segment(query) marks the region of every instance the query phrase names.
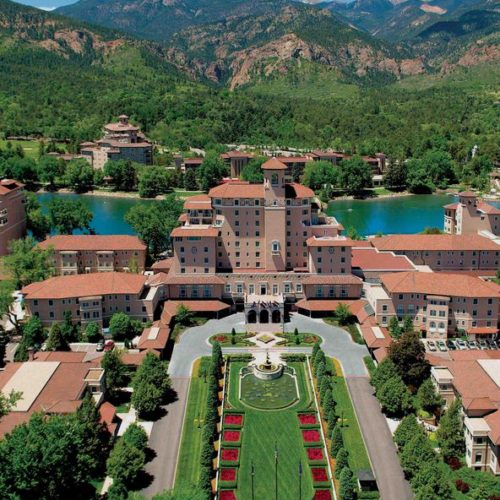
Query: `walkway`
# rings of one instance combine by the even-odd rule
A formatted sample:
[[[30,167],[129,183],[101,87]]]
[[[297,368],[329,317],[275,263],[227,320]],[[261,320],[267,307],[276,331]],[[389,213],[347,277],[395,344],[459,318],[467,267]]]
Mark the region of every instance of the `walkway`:
[[[296,327],[300,332],[317,334],[323,338],[322,348],[328,356],[336,357],[341,363],[365,440],[383,500],[405,500],[411,498],[409,487],[403,476],[391,435],[384,417],[376,400],[373,395],[363,357],[369,355],[366,346],[354,343],[350,335],[343,329],[326,324],[320,319],[315,319],[293,313],[290,322],[285,324],[285,330],[292,333]],[[210,355],[211,349],[208,340],[212,335],[230,332],[233,327],[237,332],[245,332],[244,313],[237,313],[218,320],[210,320],[203,325],[185,330],[174,348],[169,366],[169,373],[179,397],[178,401],[167,407],[167,415],[154,424],[149,446],[156,451],[157,457],[147,466],[147,471],[155,477],[154,482],[142,493],[149,498],[154,494],[173,487],[178,450],[182,433],[183,419],[192,367],[193,363],[198,357]],[[224,353],[235,353],[260,352],[266,350],[258,347],[242,348],[223,348]],[[302,352],[309,353],[311,348],[295,347],[281,348],[286,352]]]

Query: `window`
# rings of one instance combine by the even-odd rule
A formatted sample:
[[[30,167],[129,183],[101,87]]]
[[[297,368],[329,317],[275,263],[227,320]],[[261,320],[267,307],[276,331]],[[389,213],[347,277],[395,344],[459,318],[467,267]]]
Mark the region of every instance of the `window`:
[[[285,283],[284,284],[284,293],[291,293],[291,283],[287,283],[289,282]]]
[[[321,286],[317,286],[315,290],[315,296],[318,297],[322,297],[323,295],[323,288]]]
[[[278,284],[273,284],[272,289],[272,293],[273,295],[277,295],[279,293],[279,289]]]
[[[243,293],[243,284],[241,283],[237,283],[236,286],[236,293],[241,294]]]
[[[231,293],[231,284],[225,284],[225,293]]]
[[[275,253],[279,253],[280,249],[279,241],[275,240],[272,243],[272,252]]]
[[[186,293],[186,287],[183,285],[181,285],[179,291],[180,297],[185,298],[187,294]]]
[[[255,293],[255,289],[254,284],[249,284],[248,287],[249,294],[253,294]]]
[[[302,285],[301,283],[297,283],[295,287],[297,293],[302,293],[303,289],[302,290]]]

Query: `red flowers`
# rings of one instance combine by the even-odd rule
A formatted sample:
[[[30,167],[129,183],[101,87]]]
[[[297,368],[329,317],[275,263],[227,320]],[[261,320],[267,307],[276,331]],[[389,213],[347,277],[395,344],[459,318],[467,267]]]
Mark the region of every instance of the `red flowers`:
[[[223,441],[232,442],[236,442],[240,440],[240,431],[229,431],[227,430],[223,432]]]
[[[322,460],[324,458],[323,455],[323,450],[320,448],[307,448],[307,455],[309,460],[314,461]]]
[[[222,343],[226,341],[226,336],[222,335],[218,335],[214,337],[213,340],[214,341]]]
[[[222,500],[236,500],[236,496],[233,490],[221,490],[219,493],[219,499]]]
[[[238,449],[229,449],[225,448],[227,449],[222,449],[221,454],[221,459],[224,461],[238,461],[239,451]]]
[[[236,477],[236,469],[232,468],[224,468],[226,469],[221,469],[221,473],[220,477],[221,481],[235,481]]]
[[[317,423],[317,419],[315,414],[299,414],[298,416],[299,420],[302,425],[316,424]]]
[[[311,468],[314,483],[315,482],[327,482],[328,478],[326,470],[323,466],[323,468],[318,467],[316,468]]]
[[[233,414],[226,414],[224,417],[224,423],[228,425],[234,425],[241,426],[243,421],[243,415]]]
[[[332,498],[330,490],[315,490],[314,500],[332,500]]]
[[[303,430],[302,433],[303,440],[306,442],[319,442],[320,440],[320,434],[318,430]]]

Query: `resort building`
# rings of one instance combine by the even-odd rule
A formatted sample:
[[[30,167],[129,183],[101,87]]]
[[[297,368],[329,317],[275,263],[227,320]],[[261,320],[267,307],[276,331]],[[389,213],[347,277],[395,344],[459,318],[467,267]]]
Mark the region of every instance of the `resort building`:
[[[105,326],[114,313],[123,312],[133,318],[144,322],[153,320],[155,311],[158,304],[163,298],[163,289],[154,283],[149,283],[147,276],[130,273],[107,272],[109,273],[99,273],[59,276],[25,286],[21,291],[28,316],[33,315],[39,317],[44,325],[48,326],[55,322],[63,321],[65,311],[70,311],[74,322],[83,325],[89,322],[96,322]]]
[[[476,234],[482,231],[496,236],[500,236],[500,209],[479,199],[475,193],[468,191],[459,193],[459,197],[458,202],[450,204],[444,206],[444,232],[451,234]]]
[[[447,235],[433,234],[429,235],[415,234],[399,235],[376,237],[369,240],[373,246],[382,252],[393,252],[398,255],[405,255],[417,266],[425,265],[436,271],[487,270],[496,271],[500,265],[500,244],[490,239],[477,234],[457,235]]]
[[[183,163],[183,167],[182,169],[185,173],[189,170],[194,170],[196,171],[202,164],[205,158],[201,157],[191,157],[193,158],[188,158],[184,159]]]
[[[360,298],[362,281],[351,273],[351,249],[356,243],[341,235],[342,227],[334,218],[323,215],[312,190],[299,184],[287,182],[286,175],[288,167],[276,158],[272,158],[262,165],[264,180],[262,184],[252,184],[240,181],[229,181],[211,189],[208,194],[189,198],[184,205],[185,212],[180,219],[182,225],[172,231],[173,257],[168,275],[163,275],[168,299],[223,299],[246,311],[248,322],[282,323],[285,305],[293,306],[297,300],[305,298],[315,299]]]
[[[404,255],[397,255],[392,252],[382,252],[377,249],[370,246],[356,247],[352,249],[352,270],[353,274],[360,277],[365,281],[372,282],[378,282],[381,274],[393,272],[413,271],[416,272],[418,271],[417,267]],[[358,245],[360,242],[356,242]]]
[[[401,323],[406,315],[412,319],[416,328],[422,331],[423,335],[428,338],[446,339],[446,337],[467,333],[471,338],[482,337],[480,338],[497,337],[499,320],[500,286],[473,276],[460,274],[422,272],[402,272],[380,275],[381,284],[365,284],[364,289],[366,298],[374,311],[378,323],[383,326],[387,326],[394,315]]]
[[[62,275],[118,271],[140,273],[144,272],[147,248],[138,237],[126,235],[57,235],[47,239],[39,244],[40,248],[53,249],[53,261],[57,274]]]
[[[345,159],[349,159],[353,156],[340,152],[334,151],[327,151],[315,150],[304,155],[314,161],[330,161],[332,164],[337,165],[341,163]],[[380,175],[384,173],[386,168],[386,156],[382,153],[378,153],[373,156],[362,156],[362,158],[372,169],[374,175]]]
[[[220,155],[226,164],[228,166],[231,178],[239,178],[244,167],[248,164],[250,160],[254,158],[254,155],[234,150]]]
[[[500,474],[500,353],[493,351],[482,351],[462,352],[450,352],[451,360],[434,357],[432,361],[431,378],[437,390],[449,405],[456,397],[460,397],[462,402],[464,419],[464,429],[466,450],[465,457],[467,466],[476,470],[487,471],[496,475]]]
[[[9,363],[0,372],[0,391],[7,396],[13,391],[22,393],[22,397],[18,400],[9,413],[0,419],[0,438],[13,430],[16,426],[28,421],[33,413],[40,412],[49,415],[61,415],[75,413],[80,406],[85,395],[91,393],[97,405],[101,403],[105,392],[104,383],[104,370],[100,367],[99,362],[83,362],[84,353],[68,352],[30,353],[31,359],[26,362],[15,362]],[[38,354],[46,355],[38,358]]]
[[[80,154],[91,164],[94,169],[103,169],[108,160],[118,161],[119,160],[127,160],[143,164],[149,165],[153,163],[153,146],[149,140],[140,132],[139,128],[129,123],[128,115],[121,115],[118,122],[104,125],[104,133],[102,138],[96,142],[85,142],[80,145]]]
[[[9,244],[11,240],[22,238],[26,231],[25,195],[24,196],[23,184],[11,179],[2,179],[0,182],[0,256],[8,254]]]

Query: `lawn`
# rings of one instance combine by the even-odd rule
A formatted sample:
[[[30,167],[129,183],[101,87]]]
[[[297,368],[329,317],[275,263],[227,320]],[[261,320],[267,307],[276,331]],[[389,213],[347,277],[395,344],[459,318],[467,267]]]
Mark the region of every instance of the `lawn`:
[[[334,378],[334,386],[333,390],[334,398],[337,403],[336,412],[342,420],[338,423],[342,426],[342,433],[345,446],[349,452],[349,463],[353,472],[363,469],[371,468],[363,439],[348,390],[344,378],[339,375]]]
[[[201,373],[203,373],[203,369],[211,359],[207,357],[198,359],[194,364],[184,422],[180,451],[177,464],[177,469],[175,483],[176,488],[192,484],[197,484],[199,479],[200,470],[201,440],[203,421],[206,411],[206,402],[208,385]]]
[[[187,191],[183,189],[174,189],[174,192],[181,198],[189,198],[187,197],[198,195],[204,193],[201,191]]]
[[[11,143],[14,149],[20,145],[23,149],[26,157],[37,159],[39,154],[39,141],[22,141],[14,140],[10,141],[4,140],[0,140],[0,149],[5,149],[8,141]],[[62,149],[66,149],[65,144],[57,143],[57,147]]]
[[[273,411],[262,411],[248,408],[239,401],[238,394],[238,381],[240,368],[244,367],[247,363],[232,362],[230,366],[230,375],[229,394],[227,404],[232,408],[245,410],[245,422],[242,434],[241,456],[238,477],[237,498],[248,499],[252,498],[251,479],[252,462],[255,470],[254,483],[254,498],[261,498],[265,499],[274,497],[275,478],[275,443],[278,450],[278,488],[279,498],[298,498],[299,485],[298,472],[300,462],[303,468],[302,483],[302,499],[311,498],[313,493],[312,480],[307,461],[307,457],[298,422],[297,411],[313,408],[312,397],[310,386],[305,377],[305,365],[301,363],[289,363],[297,372],[300,395],[300,401],[289,409]]]
[[[284,374],[279,378],[274,380],[264,381],[259,379],[251,373],[244,376],[241,380],[241,401],[247,405],[253,408],[266,410],[277,409],[288,407],[295,403],[298,399],[295,377],[288,374]]]
[[[221,345],[223,347],[239,347],[254,346],[255,344],[247,339],[253,337],[254,337],[255,333],[244,333],[236,333],[233,337],[231,333],[220,333],[215,335],[210,338],[210,344],[217,340]],[[283,334],[276,335],[282,339],[278,341],[277,345],[282,346],[300,346],[311,347],[317,341],[322,342],[322,338],[310,333],[300,333],[297,337],[299,342],[297,343],[296,337],[293,332],[286,332]]]

